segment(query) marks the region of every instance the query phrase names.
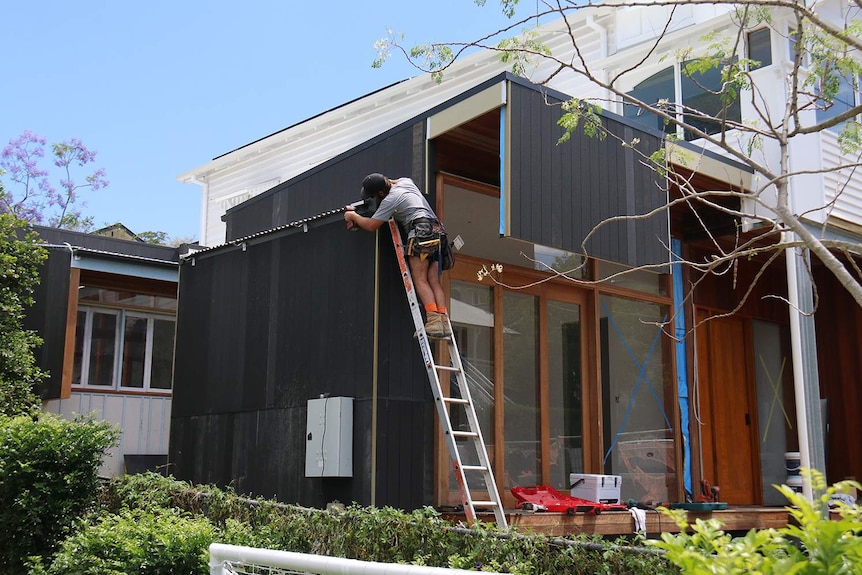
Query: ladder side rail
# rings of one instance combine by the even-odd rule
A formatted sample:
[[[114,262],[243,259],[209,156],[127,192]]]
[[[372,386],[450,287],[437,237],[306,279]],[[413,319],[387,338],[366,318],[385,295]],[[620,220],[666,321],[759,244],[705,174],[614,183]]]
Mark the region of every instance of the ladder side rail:
[[[459,349],[453,335],[448,339],[450,360],[456,369],[454,375],[462,397],[467,400],[465,410],[470,430],[477,434],[474,438],[476,450],[479,460],[479,465],[484,468],[483,474],[490,500],[494,503],[494,511],[497,523],[502,529],[506,528],[507,524],[501,498],[496,483],[486,445],[467,381]],[[450,319],[446,317],[450,333],[452,332]]]
[[[390,218],[389,224],[396,256],[414,323],[428,377],[431,384],[439,419],[441,423],[464,507],[469,523],[475,522],[475,511],[463,466],[462,458],[458,450],[448,410],[443,399],[444,395],[430,349],[430,344],[425,331],[417,296],[410,272],[406,260],[401,235],[396,222]]]

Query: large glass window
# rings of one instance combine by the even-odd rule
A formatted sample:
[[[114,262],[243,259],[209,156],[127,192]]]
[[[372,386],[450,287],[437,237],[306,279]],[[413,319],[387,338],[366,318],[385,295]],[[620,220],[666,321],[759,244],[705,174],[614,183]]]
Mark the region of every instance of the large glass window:
[[[503,293],[503,310],[504,406],[505,465],[506,473],[505,488],[544,484],[541,473],[541,439],[539,409],[538,336],[538,297],[508,291]]]
[[[77,385],[115,389],[162,390],[171,390],[171,382],[175,319],[123,310],[102,310],[98,308],[79,307],[72,384]]]
[[[127,287],[111,289],[95,285],[80,285],[72,376],[72,384],[105,389],[148,390],[171,390],[172,380],[175,326],[176,298],[165,295],[155,295]],[[90,283],[93,277],[82,277],[82,283]]]
[[[580,308],[578,304],[547,300],[548,394],[549,398],[550,474],[547,483],[563,492],[568,492],[570,484],[570,473],[582,473],[584,469],[583,463],[582,398],[581,332]]]
[[[449,311],[453,329],[459,349],[466,379],[489,457],[493,460],[495,436],[494,429],[495,398],[496,394],[494,379],[494,321],[493,288],[452,280],[450,288],[451,293]],[[463,410],[454,405],[449,416],[454,429],[463,431],[470,430]],[[478,477],[467,477],[471,487],[484,489],[484,478]],[[457,490],[454,475],[450,473],[450,490]],[[461,452],[475,458],[475,450],[465,449]],[[449,393],[454,397],[460,397],[459,390],[453,387]],[[478,463],[477,459],[469,459],[463,462],[469,465]]]
[[[668,338],[663,336],[661,324],[668,318],[667,306],[606,295],[600,297],[601,322],[600,326],[602,387],[604,417],[605,473],[622,476],[622,500],[634,499],[640,502],[664,502],[669,500],[676,483],[672,418],[674,398]]]
[[[856,88],[857,82],[857,78],[848,79],[845,75],[837,74],[834,79],[838,84],[838,90],[833,100],[829,103],[822,101],[818,102],[816,117],[818,123],[826,121],[834,117],[844,113],[853,108],[857,103],[858,92]],[[847,122],[845,121],[828,128],[832,131],[840,133],[844,128]]]
[[[674,102],[676,98],[675,93],[675,72],[673,67],[669,67],[648,78],[640,83],[631,91],[630,95],[646,104],[654,106],[661,102]],[[676,131],[675,125],[666,124],[663,119],[636,106],[627,104],[624,108],[624,116],[632,119],[650,128],[667,133],[672,133]]]
[[[679,119],[709,134],[719,133],[722,124],[713,120],[697,117],[703,115],[715,118],[725,118],[732,121],[741,121],[741,110],[738,97],[728,101],[728,95],[721,94],[722,85],[721,70],[717,66],[702,73],[696,71],[688,72],[687,67],[694,61],[686,61],[661,71],[639,83],[629,94],[647,104],[655,106],[665,102],[672,103],[677,101],[676,84],[678,76],[682,108],[674,111],[671,107],[666,108]],[[636,106],[625,104],[624,115],[648,127],[669,133],[676,133],[676,127],[666,123],[657,115],[645,112]],[[685,140],[695,139],[694,134],[686,133]]]
[[[680,76],[682,100],[684,106],[683,121],[709,135],[721,132],[722,126],[720,122],[701,117],[705,116],[739,122],[742,118],[739,97],[732,98],[727,94],[718,93],[722,91],[722,73],[720,67],[714,67],[702,72],[683,72]],[[698,138],[693,133],[685,132],[685,139],[689,141]],[[683,62],[681,70],[685,70],[693,61]]]

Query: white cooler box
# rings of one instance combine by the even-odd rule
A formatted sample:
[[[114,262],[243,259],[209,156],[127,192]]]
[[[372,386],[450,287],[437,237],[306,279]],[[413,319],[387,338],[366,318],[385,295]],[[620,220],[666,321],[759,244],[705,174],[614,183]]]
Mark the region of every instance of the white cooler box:
[[[570,475],[571,496],[576,497],[594,502],[605,503],[620,503],[621,476],[615,475],[604,475],[572,473]]]

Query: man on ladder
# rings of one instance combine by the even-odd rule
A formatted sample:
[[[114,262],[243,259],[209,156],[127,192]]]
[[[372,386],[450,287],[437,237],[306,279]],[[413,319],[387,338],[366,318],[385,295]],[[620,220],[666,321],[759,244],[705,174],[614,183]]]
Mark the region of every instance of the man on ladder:
[[[440,262],[443,253],[448,247],[445,229],[421,192],[410,178],[391,179],[379,173],[372,173],[364,178],[361,191],[363,199],[375,199],[379,203],[375,213],[369,218],[356,213],[354,206],[347,206],[344,216],[348,229],[360,228],[373,233],[392,218],[408,233],[406,253],[415,288],[426,312],[425,330],[429,338],[444,339],[452,335],[446,317],[445,296],[440,280],[443,267]]]
[[[446,314],[444,294],[440,281],[442,271],[451,267],[454,262],[443,227],[414,182],[408,178],[393,180],[375,172],[363,179],[362,199],[379,199],[379,206],[371,217],[364,217],[347,205],[344,217],[348,228],[375,231],[388,221],[417,337],[431,387],[443,433],[449,452],[467,520],[472,525],[476,519],[476,508],[492,508],[499,528],[506,530],[507,522],[482,433],[470,392],[460,354]],[[448,348],[447,361],[443,364],[436,364],[430,344],[431,338],[444,340]],[[462,413],[468,429],[453,426],[450,408]],[[448,374],[453,388],[446,394],[440,380],[440,372]],[[399,224],[408,230],[407,249],[403,244]],[[417,293],[425,309],[427,318],[423,324]],[[475,496],[487,493],[487,500],[479,500]],[[471,483],[479,488],[471,488]]]

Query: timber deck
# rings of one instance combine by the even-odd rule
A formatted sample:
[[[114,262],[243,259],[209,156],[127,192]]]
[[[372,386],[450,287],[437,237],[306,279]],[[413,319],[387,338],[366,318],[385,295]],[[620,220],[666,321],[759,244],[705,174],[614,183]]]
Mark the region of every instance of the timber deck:
[[[635,530],[634,519],[629,511],[607,511],[597,515],[578,513],[574,515],[552,512],[532,512],[516,510],[506,510],[507,520],[510,526],[515,526],[519,532],[531,532],[557,536],[586,533],[613,536],[632,534]],[[725,531],[732,532],[743,532],[753,529],[780,528],[787,525],[790,517],[787,509],[780,507],[740,506],[717,511],[701,512],[688,512],[688,522],[693,523],[699,518],[704,520],[714,518],[721,522]],[[671,518],[655,510],[646,510],[646,531],[648,536],[654,536],[664,532],[680,532],[679,528]],[[440,512],[444,518],[455,523],[466,521],[464,513],[444,510]],[[494,513],[480,513],[476,517],[481,521],[494,523]]]

